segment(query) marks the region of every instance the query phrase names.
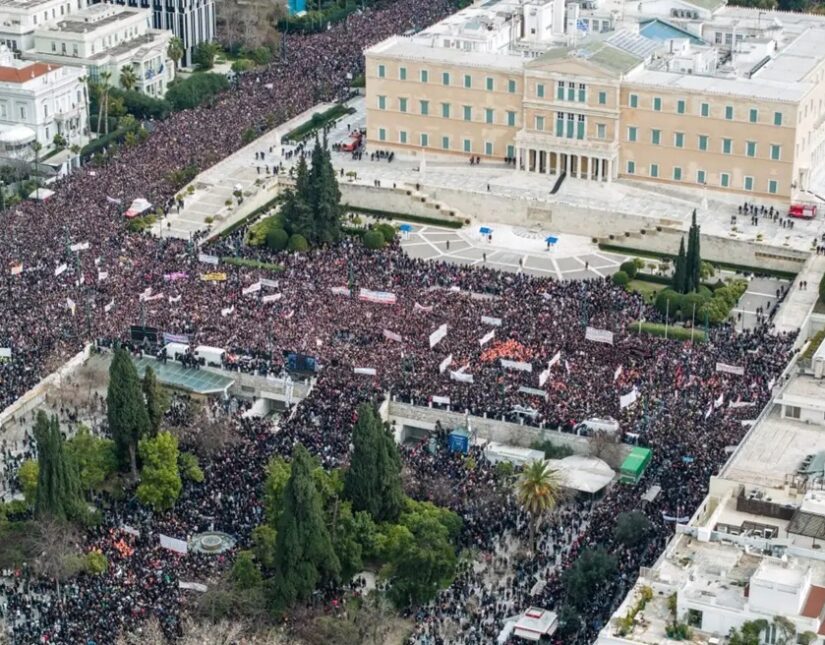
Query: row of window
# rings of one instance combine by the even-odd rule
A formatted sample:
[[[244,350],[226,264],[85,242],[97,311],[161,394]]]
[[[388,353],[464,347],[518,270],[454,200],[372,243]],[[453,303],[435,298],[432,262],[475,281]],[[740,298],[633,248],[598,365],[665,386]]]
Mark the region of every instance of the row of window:
[[[744,156],[755,158],[758,152],[758,144],[754,141],[746,141],[743,150]],[[734,141],[729,138],[721,138],[721,153],[728,155],[734,154]],[[697,135],[697,149],[701,151],[709,151],[710,139],[708,135]],[[777,161],[781,160],[781,144],[769,144],[769,159]],[[650,129],[650,144],[655,145],[662,145],[662,131],[658,129]],[[685,148],[685,133],[675,132],[673,136],[673,147],[680,148]],[[627,132],[627,142],[635,142],[639,140],[639,129],[635,126],[629,126]]]
[[[479,87],[491,92],[496,90],[496,82],[494,78],[488,76],[484,78],[483,84],[476,86],[474,78],[471,74],[463,74],[462,86],[467,89],[471,89],[474,87]],[[453,75],[449,72],[442,72],[441,77],[442,86],[450,86],[453,84]],[[402,66],[398,68],[398,80],[404,81],[408,80],[408,75],[407,68]],[[429,83],[429,70],[421,69],[419,72],[419,82],[424,83]],[[513,79],[508,79],[507,84],[507,91],[510,93],[516,93],[517,89],[517,82]],[[382,64],[378,64],[377,72],[378,78],[386,78],[386,66]]]
[[[760,118],[759,109],[752,107],[748,109],[747,118],[750,123],[760,123]],[[699,106],[698,115],[702,117],[711,117],[712,113],[711,105],[706,102],[702,102]],[[735,116],[735,110],[733,105],[725,105],[723,112],[724,120],[734,120]],[[676,114],[685,114],[687,109],[687,103],[683,98],[676,101]],[[662,97],[652,97],[651,102],[651,109],[658,112],[662,111]],[[632,108],[639,108],[639,96],[636,94],[629,94],[628,101],[628,106]],[[773,124],[780,127],[783,123],[783,113],[776,110],[773,114]]]
[[[487,124],[496,124],[495,115],[495,110],[492,108],[483,108],[483,122]],[[513,127],[517,126],[517,111],[505,111],[505,122],[507,126]],[[441,103],[441,116],[448,119],[453,117],[454,114],[451,103]],[[426,100],[419,100],[419,114],[423,116],[430,116],[430,101]],[[464,105],[461,112],[463,121],[473,121],[473,107],[468,105]],[[402,97],[398,99],[398,111],[404,113],[409,113],[409,100]],[[378,96],[377,105],[379,110],[387,110],[389,103],[386,96]]]
[[[556,100],[563,101],[585,103],[587,102],[587,85],[580,83],[558,81],[556,85]],[[546,98],[546,87],[544,83],[536,83],[536,98]],[[600,105],[606,105],[607,101],[607,91],[599,91],[597,95],[597,103]]]
[[[475,148],[471,138],[462,138],[460,148],[455,146],[456,141],[452,138],[448,136],[441,136],[441,149],[446,150],[458,151],[468,153],[480,153],[479,149]],[[487,156],[493,156],[495,153],[495,147],[493,142],[485,141],[482,146],[483,154]],[[418,140],[418,144],[422,147],[430,147],[430,138],[428,133],[420,133]],[[404,144],[411,143],[410,138],[407,131],[401,130],[398,134],[398,144]],[[386,128],[378,128],[378,140],[384,142],[388,141],[387,132]],[[509,143],[506,147],[506,157],[515,157],[515,146]]]
[[[719,186],[723,188],[727,188],[731,187],[731,173],[719,173]],[[744,176],[742,186],[745,191],[753,191],[755,187],[755,179],[751,176]],[[695,178],[696,184],[705,185],[707,182],[707,176],[706,171],[697,169]],[[681,181],[684,179],[682,167],[674,166],[672,170],[671,178],[675,181]],[[777,180],[771,179],[767,181],[767,192],[771,194],[777,194],[779,185]],[[649,176],[652,178],[661,178],[659,164],[652,163],[649,168]],[[637,174],[637,169],[635,161],[627,161],[626,170],[627,174],[632,175]]]

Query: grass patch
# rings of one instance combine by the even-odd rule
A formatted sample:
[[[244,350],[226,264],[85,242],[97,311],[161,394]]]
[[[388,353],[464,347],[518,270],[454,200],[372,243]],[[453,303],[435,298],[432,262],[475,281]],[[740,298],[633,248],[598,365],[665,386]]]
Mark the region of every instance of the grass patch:
[[[243,267],[256,269],[267,270],[275,272],[283,271],[283,266],[279,264],[275,263],[264,262],[252,259],[232,257],[222,257],[220,262],[227,264]]]
[[[650,304],[654,301],[656,296],[661,290],[665,288],[664,285],[641,280],[634,280],[629,281],[627,288],[628,290],[640,293],[643,297],[646,303]]]
[[[642,322],[640,326],[638,322],[634,322],[630,327],[633,331],[650,334],[661,337],[665,337],[665,329],[667,329],[667,338],[674,340],[690,340],[692,334],[694,342],[704,342],[708,339],[704,330],[694,328],[692,333],[690,329],[682,327],[671,325],[666,326],[661,323]]]
[[[801,358],[804,360],[810,361],[825,337],[825,329],[824,329],[817,332],[812,338]]]
[[[345,210],[364,214],[378,219],[401,220],[413,223],[417,223],[444,227],[446,228],[459,229],[464,226],[463,221],[457,220],[445,220],[423,216],[418,216],[387,211],[345,205]]]
[[[342,104],[338,104],[323,112],[313,114],[310,120],[289,132],[282,137],[282,142],[291,141],[301,141],[309,136],[318,130],[322,129],[324,125],[347,114],[351,114],[355,112],[355,108],[350,108]]]

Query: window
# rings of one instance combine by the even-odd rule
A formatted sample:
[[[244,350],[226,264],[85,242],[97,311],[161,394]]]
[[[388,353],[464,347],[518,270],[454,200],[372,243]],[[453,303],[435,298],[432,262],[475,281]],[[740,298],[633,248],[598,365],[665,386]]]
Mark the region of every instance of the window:
[[[638,106],[638,95],[634,94],[630,94],[629,97],[629,107],[633,108],[637,108]]]
[[[679,148],[683,148],[684,146],[684,133],[678,132],[674,134],[674,143],[675,147]]]
[[[421,133],[420,138],[420,144],[423,148],[428,146],[428,134],[424,133]]]
[[[387,109],[386,108],[386,97],[384,96],[378,96],[378,109],[383,110]]]
[[[403,130],[399,132],[399,143],[404,144],[408,143],[407,142],[407,132]]]
[[[464,139],[463,142],[463,151],[467,153],[473,152],[472,151],[472,143],[470,139]]]
[[[734,116],[734,111],[733,106],[727,105],[729,106],[725,106],[725,119],[728,120],[733,120]]]
[[[471,75],[464,75],[464,87],[467,88],[471,88],[472,86],[472,79]]]
[[[538,98],[544,98],[544,92],[545,86],[542,84],[537,84],[536,89],[536,94]]]
[[[710,113],[710,107],[708,103],[701,103],[700,113],[702,117],[709,117]]]
[[[442,148],[446,150],[449,150],[450,146],[449,136],[443,136],[442,139]]]
[[[633,161],[628,161],[627,164],[627,174],[635,174],[635,162]]]
[[[514,111],[507,111],[507,125],[511,127],[517,126],[516,125],[516,112]]]
[[[775,180],[769,180],[768,183],[768,192],[771,194],[776,194],[778,191],[778,182]]]
[[[659,174],[658,169],[658,164],[651,164],[650,167],[650,177],[654,178],[658,178]]]
[[[707,151],[708,147],[708,143],[709,139],[707,135],[698,135],[698,149],[701,151]]]
[[[774,115],[774,125],[776,126],[780,126],[782,125],[783,117],[782,112],[775,112]]]
[[[506,150],[507,154],[507,158],[512,159],[516,158],[515,157],[515,149],[513,145],[508,144]]]
[[[652,103],[654,112],[655,111],[661,111],[662,105],[662,101],[660,97],[654,97]]]
[[[485,108],[485,123],[489,124],[493,124],[494,122],[494,110],[490,108]]]
[[[651,129],[651,143],[655,145],[660,145],[661,131],[657,129],[653,129],[652,131]]]
[[[399,98],[399,111],[403,113],[407,113],[407,108],[408,100],[407,98]]]
[[[785,411],[785,415],[787,418],[800,419],[801,413],[801,406],[792,406],[788,405],[784,407]]]
[[[576,100],[576,83],[572,82],[567,82],[567,100],[572,102]]]
[[[558,137],[562,137],[564,134],[564,114],[560,112],[556,115],[556,126],[555,135]]]
[[[731,154],[732,150],[732,140],[727,138],[722,138],[722,150],[723,154]]]
[[[729,187],[730,177],[728,173],[721,173],[720,176],[720,186],[725,188]]]
[[[566,116],[566,137],[572,139],[575,135],[575,115],[569,112]]]
[[[752,123],[757,123],[758,121],[758,110],[755,108],[751,108],[749,111],[749,121]]]
[[[491,77],[487,77],[485,81],[486,91],[490,91],[490,92],[494,91],[494,79]]]
[[[399,70],[399,80],[403,81],[407,80],[407,68],[405,67],[400,67]]]
[[[48,104],[44,103],[43,106],[44,115],[44,119],[48,119],[49,113],[49,109]],[[48,135],[47,138],[48,140]]]
[[[386,130],[383,128],[379,128],[379,140],[381,141],[385,141],[386,139]]]
[[[450,73],[448,72],[443,72],[442,75],[442,84],[446,86],[450,86]]]
[[[424,69],[423,68],[420,72],[420,82],[425,83],[429,82],[428,81],[428,70]]]
[[[696,178],[696,182],[701,185],[704,185],[706,182],[706,174],[704,170],[697,170]]]
[[[544,129],[545,122],[545,118],[542,116],[536,116],[535,119],[535,129],[538,131],[543,131]]]
[[[746,144],[746,155],[749,157],[756,157],[756,142],[748,141]]]
[[[386,72],[386,70],[385,65],[379,63],[378,68],[378,77],[381,78],[385,78]]]
[[[558,81],[557,86],[557,95],[556,93],[557,100],[565,100],[565,83],[562,81]]]
[[[680,114],[684,114],[686,105],[684,100],[681,99],[677,101],[677,113]]]
[[[425,100],[422,100],[418,103],[420,103],[420,114],[426,117],[429,113],[429,101]]]
[[[673,179],[679,182],[682,178],[682,169],[679,167],[674,167],[673,170]]]
[[[26,110],[25,106],[19,106],[19,111],[20,119],[24,121],[26,120]]]
[[[627,140],[630,142],[636,142],[637,140],[637,128],[633,126],[629,127],[628,126],[627,136]]]
[[[580,83],[578,87],[578,101],[583,103],[586,102],[586,88],[585,84]]]
[[[597,124],[597,138],[600,139],[605,139],[606,137],[606,126],[607,125],[599,123],[601,124]]]
[[[516,91],[516,81],[512,79],[508,80],[508,92],[511,93],[515,93]]]
[[[605,105],[606,103],[606,92],[604,91],[599,91],[598,96],[598,104],[601,105]]]
[[[585,139],[585,132],[586,124],[584,115],[578,115],[577,120],[577,125],[576,138],[580,140]]]
[[[493,147],[493,143],[491,142],[485,142],[485,155],[490,156],[492,156],[494,152]]]
[[[748,191],[752,191],[753,189],[753,177],[751,176],[748,176],[744,177],[744,190]]]
[[[443,103],[441,104],[442,110],[441,109],[442,117],[444,118],[450,118],[450,115],[451,107],[449,103]]]
[[[770,158],[773,160],[780,160],[781,156],[781,145],[771,144],[770,149]]]
[[[471,121],[472,119],[472,107],[467,105],[463,106],[463,119],[466,121]]]

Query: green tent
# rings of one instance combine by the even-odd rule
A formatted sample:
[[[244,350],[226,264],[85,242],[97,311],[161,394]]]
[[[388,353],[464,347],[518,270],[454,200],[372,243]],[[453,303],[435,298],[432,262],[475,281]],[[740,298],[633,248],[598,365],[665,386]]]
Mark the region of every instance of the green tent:
[[[621,466],[620,471],[620,481],[623,483],[636,484],[642,477],[652,457],[652,450],[638,446],[633,448]]]

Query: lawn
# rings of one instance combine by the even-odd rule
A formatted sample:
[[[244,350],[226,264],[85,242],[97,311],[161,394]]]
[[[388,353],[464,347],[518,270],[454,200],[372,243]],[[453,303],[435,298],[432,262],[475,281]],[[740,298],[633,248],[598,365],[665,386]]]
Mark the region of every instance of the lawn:
[[[639,280],[632,280],[627,284],[627,289],[642,294],[647,303],[652,304],[653,301],[658,293],[665,288],[665,285]]]

